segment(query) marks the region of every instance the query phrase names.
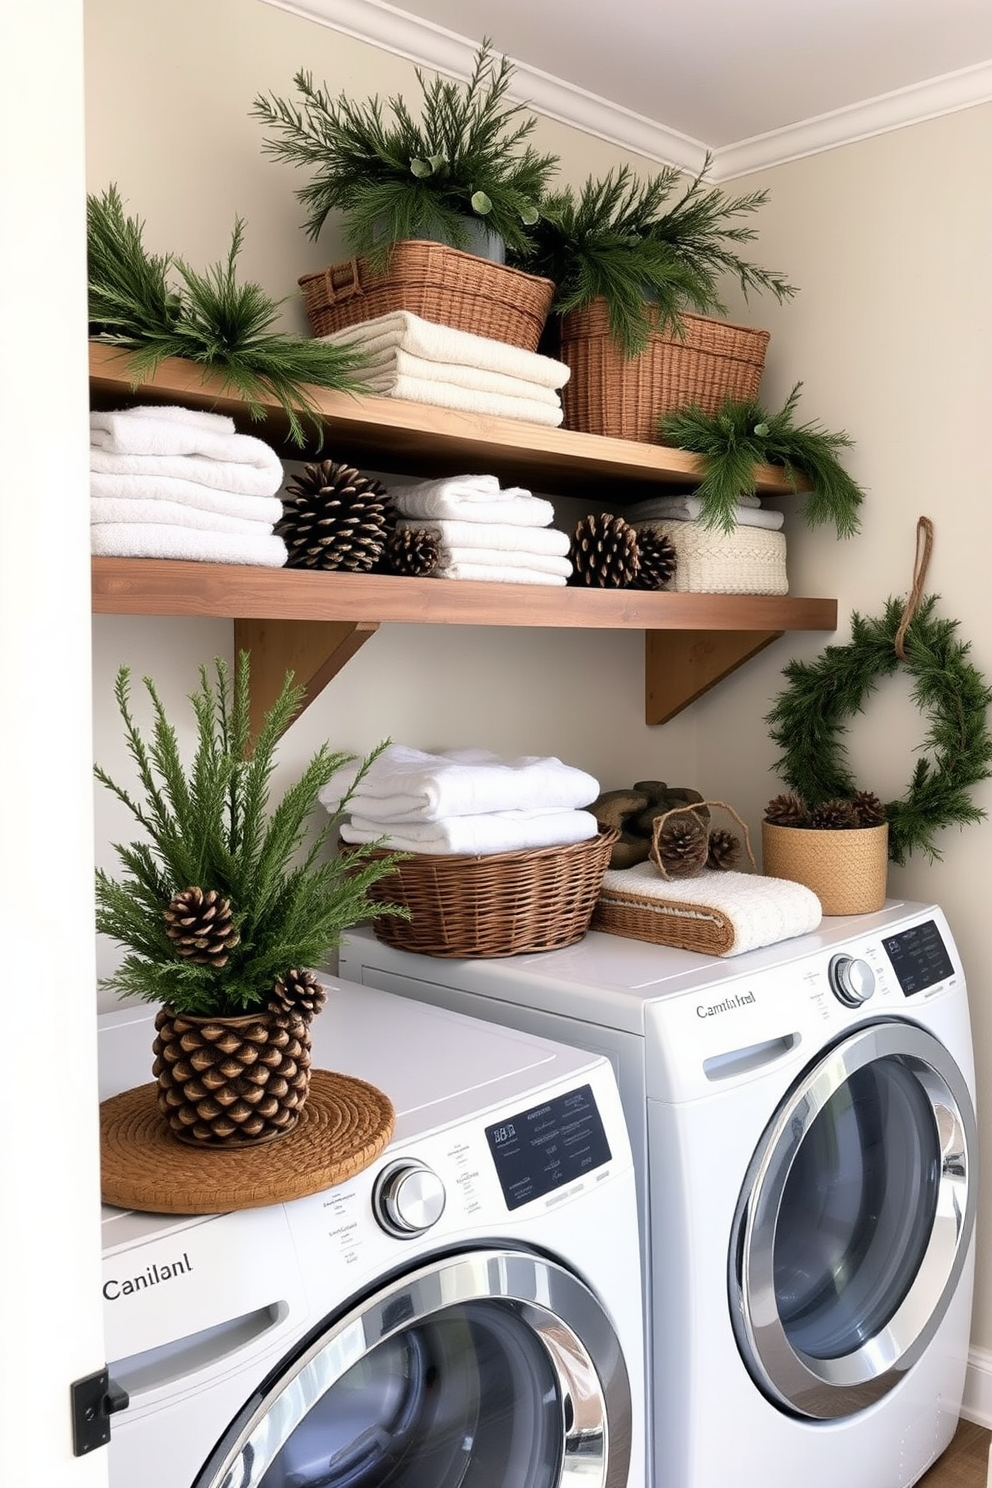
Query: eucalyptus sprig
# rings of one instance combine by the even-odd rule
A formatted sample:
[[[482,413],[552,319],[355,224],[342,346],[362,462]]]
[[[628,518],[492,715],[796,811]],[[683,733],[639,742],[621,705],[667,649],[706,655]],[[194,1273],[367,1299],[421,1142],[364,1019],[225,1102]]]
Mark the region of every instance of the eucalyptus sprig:
[[[860,528],[858,511],[866,492],[841,466],[837,452],[854,446],[846,431],[828,432],[816,421],[797,424],[794,417],[803,383],[797,381],[780,411],[772,414],[756,401],[728,399],[714,415],[693,404],[663,415],[658,426],[663,443],[700,455],[705,471],[695,493],[702,501],[703,524],[728,532],[734,529],[739,496],[756,492],[755,465],[767,464],[782,468],[795,489],[808,482],[809,490],[801,512],[810,527],[832,521],[840,537],[853,536]]]
[[[435,77],[429,84],[419,69],[415,70],[423,101],[419,121],[400,96],[354,102],[342,94],[335,98],[304,69],[293,76],[300,102],[262,94],[255,97],[250,113],[270,129],[262,148],[277,160],[309,171],[312,179],[295,193],[308,212],[304,230],[315,241],[331,211],[342,211],[347,239],[356,251],[369,257],[374,267],[385,268],[392,246],[402,239],[437,236],[459,249],[469,245],[465,218],[478,217],[511,248],[525,247],[525,226],[537,220],[539,202],[559,157],[537,152],[527,141],[538,121],[519,104],[506,101],[515,69],[508,57],[495,57],[488,37],[479,48],[467,83]]]
[[[302,415],[310,421],[320,442],[322,427],[310,386],[355,392],[369,391],[361,376],[367,361],[359,351],[318,340],[303,339],[271,329],[282,301],[272,300],[256,282],[238,282],[237,260],[243,244],[244,222],[237,218],[227,258],[200,274],[177,255],[149,255],[143,243],[144,223],[127,215],[115,184],[100,196],[90,195],[87,202],[90,335],[132,351],[130,366],[135,385],[151,376],[166,357],[184,358],[221,377],[224,390],[231,389],[244,401],[251,419],[261,420],[266,413],[262,398],[274,395],[287,416],[290,439],[300,448],[307,442]]]

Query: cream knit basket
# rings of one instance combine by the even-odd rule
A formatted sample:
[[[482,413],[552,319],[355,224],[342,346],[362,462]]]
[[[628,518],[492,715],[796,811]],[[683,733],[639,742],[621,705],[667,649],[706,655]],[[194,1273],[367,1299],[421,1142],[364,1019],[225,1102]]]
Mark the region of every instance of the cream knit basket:
[[[676,569],[668,588],[674,592],[784,595],[788,593],[786,566],[786,541],[784,532],[740,525],[729,533],[702,525],[699,521],[653,521],[634,524],[638,530],[650,530],[666,537],[675,549]]]

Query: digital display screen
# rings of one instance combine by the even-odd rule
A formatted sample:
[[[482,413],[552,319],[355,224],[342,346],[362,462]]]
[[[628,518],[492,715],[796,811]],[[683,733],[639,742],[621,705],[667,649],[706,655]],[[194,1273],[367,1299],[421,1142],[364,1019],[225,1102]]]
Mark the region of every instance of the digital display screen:
[[[511,1210],[543,1196],[610,1161],[611,1153],[603,1124],[591,1087],[587,1084],[486,1128],[486,1135],[507,1206]]]
[[[882,943],[904,995],[908,997],[952,976],[954,968],[940,933],[934,921],[930,920],[892,936],[884,938]]]

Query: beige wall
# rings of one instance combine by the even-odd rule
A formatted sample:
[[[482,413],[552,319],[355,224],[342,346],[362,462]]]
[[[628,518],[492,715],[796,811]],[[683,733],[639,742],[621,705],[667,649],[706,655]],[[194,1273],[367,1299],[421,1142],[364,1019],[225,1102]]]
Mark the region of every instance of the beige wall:
[[[977,108],[771,170],[732,189],[769,185],[772,200],[761,216],[761,262],[784,269],[803,293],[784,309],[762,300],[738,311],[772,331],[763,397],[776,407],[796,380],[805,382],[800,412],[856,439],[847,467],[869,490],[861,535],[841,543],[830,528],[807,529],[787,502],[791,590],[838,597],[842,641],[853,609],[875,616],[888,596],[909,592],[918,515],[927,514],[937,526],[929,588],[941,595],[941,613],[959,620],[976,664],[992,678],[992,637],[986,622],[990,544],[989,467],[984,429],[992,397],[990,368],[992,208],[981,184],[992,177],[992,109]],[[262,129],[248,114],[256,91],[290,92],[293,72],[306,66],[333,91],[416,97],[412,70],[401,60],[277,10],[239,0],[86,0],[88,189],[116,182],[153,249],[179,251],[200,268],[224,255],[236,213],[247,219],[242,271],[279,296],[293,293],[297,276],[339,257],[340,241],[308,242],[301,230],[295,173],[261,154]],[[813,657],[832,636],[788,635],[670,725],[643,725],[642,648],[637,634],[508,631],[384,626],[289,733],[283,768],[294,769],[323,736],[342,749],[364,750],[385,736],[427,748],[479,742],[499,750],[557,753],[615,787],[643,775],[695,786],[744,812],[756,837],[763,803],[779,788],[763,720],[791,656]],[[939,901],[949,914],[970,977],[980,1081],[992,1081],[992,1020],[984,928],[992,825],[942,835],[943,863],[917,860],[890,875],[892,894]],[[153,674],[177,705],[194,684],[197,663],[231,647],[230,628],[215,622],[102,618],[94,626],[96,756],[113,770],[123,760],[110,701],[113,675],[121,660]],[[887,800],[904,793],[925,725],[899,677],[851,724],[850,757],[861,782]],[[537,143],[562,155],[564,176],[577,182],[625,158],[612,147],[546,121]],[[973,1342],[992,1349],[992,1264],[980,1262]],[[96,836],[109,863],[109,843],[125,828],[98,796]],[[984,1196],[981,1229],[989,1233],[991,1197]],[[992,791],[983,785],[975,803],[990,808]]]

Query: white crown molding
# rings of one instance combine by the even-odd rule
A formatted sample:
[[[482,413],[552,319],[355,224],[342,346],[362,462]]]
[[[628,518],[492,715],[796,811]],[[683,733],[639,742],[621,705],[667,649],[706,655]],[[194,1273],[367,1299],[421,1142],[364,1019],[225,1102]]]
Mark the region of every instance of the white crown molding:
[[[939,116],[992,101],[992,65],[990,61],[714,150],[710,181],[716,183],[852,143]],[[515,62],[514,96],[525,100],[535,111],[648,159],[696,172],[702,167],[706,145],[523,63]],[[478,44],[380,0],[261,0],[265,3],[334,29],[423,66],[460,78],[468,77]]]

